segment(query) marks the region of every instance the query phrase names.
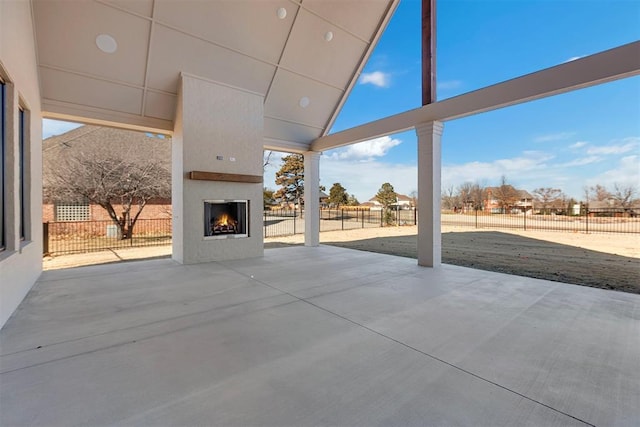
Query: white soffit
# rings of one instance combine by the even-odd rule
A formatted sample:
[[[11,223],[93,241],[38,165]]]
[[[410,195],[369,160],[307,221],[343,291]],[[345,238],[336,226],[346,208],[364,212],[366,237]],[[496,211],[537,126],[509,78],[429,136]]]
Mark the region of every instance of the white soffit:
[[[32,0],[44,116],[65,117],[87,122],[106,121],[116,126],[145,126],[172,131],[179,73],[184,72],[265,96],[265,139],[295,146],[308,146],[315,139],[325,134],[353,85],[399,0],[135,0]],[[95,40],[110,40],[110,36],[118,47],[111,53],[100,51]]]

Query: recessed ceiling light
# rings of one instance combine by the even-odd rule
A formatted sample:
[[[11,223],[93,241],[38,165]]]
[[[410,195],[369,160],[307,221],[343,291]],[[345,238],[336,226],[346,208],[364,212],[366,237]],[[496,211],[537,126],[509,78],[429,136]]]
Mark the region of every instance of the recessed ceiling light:
[[[310,104],[310,100],[307,96],[300,98],[299,102],[299,106],[303,108],[305,108]]]
[[[282,7],[281,7],[277,9],[277,15],[279,19],[283,19],[286,17],[287,13],[287,12],[286,8]]]
[[[117,49],[117,43],[115,39],[111,36],[107,34],[101,34],[96,37],[96,44],[98,48],[102,51],[106,53],[114,53]]]
[[[331,31],[327,31],[324,36],[325,41],[330,42],[333,38],[333,32]]]

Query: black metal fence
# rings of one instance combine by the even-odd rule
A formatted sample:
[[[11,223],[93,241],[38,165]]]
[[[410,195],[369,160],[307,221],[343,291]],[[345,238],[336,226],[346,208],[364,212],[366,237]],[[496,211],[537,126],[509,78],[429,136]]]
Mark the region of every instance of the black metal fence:
[[[135,225],[131,239],[121,239],[118,227],[111,221],[48,222],[43,224],[44,254],[70,254],[133,247],[171,245],[171,218],[165,219],[139,219]],[[577,216],[553,215],[490,214],[479,211],[467,213],[441,212],[441,222],[442,226],[450,226],[476,228],[533,230],[590,233],[633,233],[640,234],[640,217],[621,214],[617,210],[607,211],[598,210]],[[380,227],[386,225],[383,210],[359,209],[320,209],[320,231],[330,231]],[[304,233],[305,223],[304,211],[283,209],[265,211],[263,225],[264,237],[284,236]],[[416,225],[418,221],[418,212],[414,209],[391,211],[393,225]]]
[[[43,224],[43,233],[44,253],[58,255],[65,254],[82,253],[112,249],[118,249],[130,247],[158,246],[171,244],[171,218],[164,219],[138,219],[133,229],[132,237],[124,240],[120,236],[119,227],[111,221],[83,221],[61,222],[48,222]]]
[[[640,233],[640,217],[623,214],[616,210],[607,211],[599,210],[597,211],[589,211],[580,215],[556,215],[552,214],[534,215],[521,213],[517,214],[493,214],[480,211],[462,213],[442,212],[441,217],[441,225],[477,228],[510,229],[570,232],[597,233]]]
[[[380,227],[384,226],[385,219],[382,210],[358,209],[349,208],[345,209],[320,209],[320,231],[330,231]],[[304,233],[304,226],[305,222],[304,211],[284,209],[270,210],[264,212],[264,238]],[[391,212],[393,224],[402,225],[417,225],[417,212],[413,210],[397,210]]]

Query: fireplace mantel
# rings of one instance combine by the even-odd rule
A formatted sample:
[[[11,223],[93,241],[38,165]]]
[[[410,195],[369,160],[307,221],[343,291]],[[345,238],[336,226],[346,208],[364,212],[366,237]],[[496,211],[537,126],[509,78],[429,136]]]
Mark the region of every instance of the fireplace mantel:
[[[213,172],[199,171],[192,171],[187,174],[189,179],[194,180],[221,181],[230,182],[253,183],[263,183],[263,175],[252,175],[234,174]]]

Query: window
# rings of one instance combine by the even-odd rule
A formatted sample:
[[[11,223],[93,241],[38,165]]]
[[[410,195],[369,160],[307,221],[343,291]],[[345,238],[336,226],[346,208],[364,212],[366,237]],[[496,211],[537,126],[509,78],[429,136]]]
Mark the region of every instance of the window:
[[[6,164],[6,149],[5,126],[5,83],[0,79],[0,251],[6,249],[5,214],[5,183],[6,177],[5,172]]]
[[[74,204],[55,204],[55,221],[86,221],[90,220],[90,209],[88,203],[78,203]]]
[[[26,165],[26,153],[25,130],[25,111],[22,109],[19,110],[19,127],[18,131],[19,135],[18,147],[19,153],[19,193],[18,191],[20,213],[19,214],[19,234],[20,240],[25,240],[26,233],[25,231],[27,219],[26,204],[27,197],[26,174],[27,163]]]

